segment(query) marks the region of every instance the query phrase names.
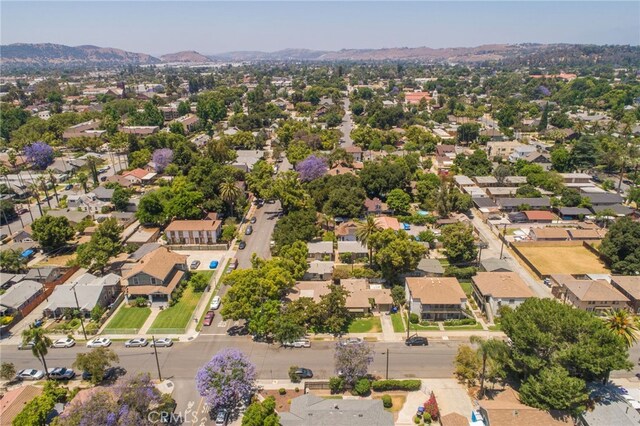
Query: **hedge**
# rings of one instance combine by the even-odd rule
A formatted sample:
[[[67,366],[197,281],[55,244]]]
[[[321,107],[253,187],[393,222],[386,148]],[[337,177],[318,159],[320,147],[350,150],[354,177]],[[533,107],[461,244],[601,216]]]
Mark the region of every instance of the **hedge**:
[[[454,277],[458,279],[469,279],[476,274],[477,268],[472,266],[468,267],[458,267],[450,265],[445,268],[444,275],[448,277]]]
[[[472,325],[476,325],[477,323],[478,322],[474,319],[470,318],[467,318],[463,319],[457,319],[444,321],[444,325],[447,326],[457,326]]]
[[[414,391],[421,389],[421,380],[376,380],[378,381],[373,381],[371,386],[373,390],[379,392],[395,390]]]

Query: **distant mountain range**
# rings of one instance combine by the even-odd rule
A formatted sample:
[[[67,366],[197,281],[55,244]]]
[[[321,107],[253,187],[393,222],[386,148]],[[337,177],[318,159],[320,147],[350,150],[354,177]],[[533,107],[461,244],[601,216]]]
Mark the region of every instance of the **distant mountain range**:
[[[436,49],[425,47],[407,48],[357,49],[345,49],[337,51],[320,51],[305,49],[286,49],[273,52],[249,51],[237,51],[205,56],[195,51],[185,51],[163,55],[159,58],[143,53],[135,53],[113,48],[105,48],[93,46],[79,46],[73,47],[56,44],[35,44],[20,43],[0,46],[0,66],[5,69],[96,67],[186,62],[192,63],[219,62],[270,61],[418,61],[430,63],[444,62],[455,63],[480,63],[490,61],[541,66],[556,64],[602,63],[625,66],[640,66],[640,46],[608,46],[561,44],[496,44],[473,47],[441,48]]]

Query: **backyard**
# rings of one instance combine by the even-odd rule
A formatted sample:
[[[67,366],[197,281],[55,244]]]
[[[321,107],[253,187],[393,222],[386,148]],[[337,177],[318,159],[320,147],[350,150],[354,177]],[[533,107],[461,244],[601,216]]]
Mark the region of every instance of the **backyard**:
[[[128,334],[126,330],[139,330],[144,324],[151,312],[151,309],[147,307],[135,307],[123,306],[111,319],[103,331],[106,334]],[[136,331],[130,334],[138,333]]]
[[[194,311],[203,293],[196,293],[190,285],[187,285],[180,299],[175,305],[165,309],[160,312],[148,331],[148,333],[183,333],[185,329],[191,320]]]
[[[352,322],[349,327],[349,333],[374,333],[381,332],[381,322],[379,317],[375,316],[370,317],[357,319]]]
[[[610,273],[598,257],[582,245],[571,246],[563,245],[564,246],[542,245],[544,246],[522,244],[517,246],[518,250],[535,266],[542,275],[561,274]]]

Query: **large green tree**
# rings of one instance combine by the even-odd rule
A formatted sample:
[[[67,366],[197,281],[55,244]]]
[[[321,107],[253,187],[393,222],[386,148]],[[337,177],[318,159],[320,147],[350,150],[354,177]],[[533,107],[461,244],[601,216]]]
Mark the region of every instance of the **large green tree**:
[[[559,366],[553,366],[551,367],[542,369],[538,374],[529,376],[519,389],[521,401],[527,405],[544,410],[560,410],[567,411],[574,415],[577,415],[584,411],[588,398],[587,389],[584,380],[570,376],[567,370]]]
[[[640,270],[640,222],[635,222],[630,218],[626,217],[616,221],[610,227],[600,247],[600,251],[605,257],[609,266],[614,273],[628,275],[636,275]]]
[[[476,258],[477,250],[473,233],[473,229],[469,226],[462,223],[456,223],[442,227],[442,241],[444,249],[444,253],[452,264],[472,262]]]
[[[31,226],[33,231],[33,237],[42,247],[46,251],[52,251],[65,245],[68,240],[72,238],[75,233],[68,220],[66,217],[55,217],[47,215],[44,215],[33,222]]]
[[[101,348],[95,348],[88,352],[84,353],[78,353],[72,366],[84,372],[85,371],[89,373],[91,377],[90,381],[94,384],[102,383],[106,370],[111,367],[114,362],[118,362],[119,358],[115,352],[108,348],[99,347]]]

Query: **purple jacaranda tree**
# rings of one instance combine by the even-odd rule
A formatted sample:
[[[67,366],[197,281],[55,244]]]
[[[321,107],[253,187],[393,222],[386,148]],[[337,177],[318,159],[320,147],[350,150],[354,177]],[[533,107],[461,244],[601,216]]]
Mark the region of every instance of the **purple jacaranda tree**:
[[[302,181],[311,181],[315,179],[319,178],[326,174],[328,169],[326,160],[315,155],[311,155],[296,165],[296,170],[299,174]]]
[[[119,380],[116,385],[94,393],[81,403],[77,402],[72,402],[58,419],[57,424],[61,426],[78,426],[91,425],[126,426],[149,425],[153,423],[154,415],[149,414],[163,411],[170,402],[168,397],[162,395],[152,382],[148,374],[141,374],[136,376]]]
[[[551,95],[551,91],[545,86],[541,85],[536,89],[544,96],[549,96]]]
[[[35,168],[43,170],[44,169],[53,162],[54,154],[52,147],[45,143],[40,141],[38,141],[24,148],[24,154],[28,162],[32,164]]]
[[[213,356],[211,360],[198,370],[196,377],[196,385],[200,394],[212,409],[219,407],[233,408],[242,400],[253,394],[255,390],[256,368],[242,352],[234,348],[228,348],[220,351]]]
[[[334,356],[335,362],[335,369],[337,373],[339,372],[347,383],[354,384],[359,379],[367,375],[369,365],[373,362],[373,351],[370,345],[365,342],[346,344],[342,342],[338,342],[336,348]]]
[[[168,148],[161,148],[163,149],[158,149],[153,152],[152,160],[155,164],[156,171],[161,172],[172,162],[173,158],[173,151]]]

